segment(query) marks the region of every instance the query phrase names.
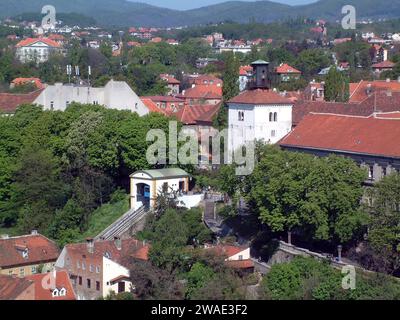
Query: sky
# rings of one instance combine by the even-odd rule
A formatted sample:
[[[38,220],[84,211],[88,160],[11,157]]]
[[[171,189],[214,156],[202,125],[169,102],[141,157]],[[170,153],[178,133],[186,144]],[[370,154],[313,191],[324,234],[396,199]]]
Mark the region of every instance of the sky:
[[[229,0],[129,0],[135,2],[142,2],[161,7],[182,10],[197,8],[204,6],[215,4],[228,1]],[[277,2],[294,5],[299,4],[305,4],[315,2],[318,0],[271,0]],[[253,0],[241,0],[244,1],[255,1]]]

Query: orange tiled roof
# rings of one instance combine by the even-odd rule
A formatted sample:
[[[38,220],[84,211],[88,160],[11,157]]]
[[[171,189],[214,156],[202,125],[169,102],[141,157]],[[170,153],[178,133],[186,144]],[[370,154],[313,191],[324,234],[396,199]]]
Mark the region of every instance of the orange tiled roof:
[[[225,261],[225,264],[232,268],[237,269],[249,269],[254,268],[254,263],[252,260],[248,259],[246,260],[237,260]]]
[[[23,293],[29,292],[34,290],[33,282],[29,280],[22,278],[18,278],[14,276],[0,275],[0,300],[15,300]],[[33,296],[33,292],[28,296]]]
[[[315,114],[311,113],[305,117],[294,130],[281,140],[279,144],[284,147],[290,147],[307,148],[346,152],[398,158],[400,158],[400,145],[397,140],[400,135],[400,119],[382,119],[371,116],[367,117],[351,116],[328,114]]]
[[[0,239],[0,267],[2,268],[26,265],[38,264],[57,260],[59,253],[59,249],[55,243],[42,235],[25,235],[27,236],[13,237],[6,239]],[[24,258],[21,251],[26,249],[28,250],[28,256]]]
[[[46,44],[51,47],[54,47],[59,48],[60,46],[60,44],[48,38],[28,38],[23,40],[22,40],[15,46],[17,47],[21,47],[30,46],[38,42],[42,42]]]
[[[301,71],[298,70],[294,68],[287,64],[282,64],[276,68],[276,73],[279,74],[301,74]]]
[[[39,78],[15,78],[11,83],[17,86],[29,83],[34,83],[37,88],[39,89],[43,89],[45,87]]]
[[[387,91],[400,92],[400,81],[386,81],[382,80],[368,81],[362,80],[358,83],[350,83],[350,97],[349,102],[360,102],[365,100],[368,96],[368,89],[371,93],[378,92]]]
[[[379,69],[385,69],[385,68],[389,69],[394,67],[395,65],[396,64],[388,60],[378,63],[372,65],[372,68]]]
[[[266,89],[258,89],[254,90],[247,90],[230,100],[229,103],[246,104],[292,104],[291,100],[282,96],[276,92]]]
[[[212,105],[199,105],[186,105],[177,112],[176,117],[184,124],[188,125],[193,124],[197,124],[206,123],[210,125],[212,124],[214,116],[217,114],[222,104]]]
[[[35,288],[35,300],[76,300],[76,296],[71,282],[68,273],[65,271],[59,271],[43,274],[38,274],[27,276],[26,279],[34,282]],[[53,290],[56,289],[61,290],[63,287],[66,291],[66,296],[61,296],[53,297],[52,294]],[[51,276],[55,281],[55,288],[43,288],[43,283],[47,284],[51,284]],[[55,279],[53,278],[55,273]]]

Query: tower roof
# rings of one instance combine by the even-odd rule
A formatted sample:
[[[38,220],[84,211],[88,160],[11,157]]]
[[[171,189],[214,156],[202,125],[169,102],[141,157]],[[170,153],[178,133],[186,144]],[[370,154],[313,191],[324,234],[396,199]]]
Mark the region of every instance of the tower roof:
[[[269,64],[269,62],[260,59],[260,60],[255,61],[250,64],[252,65],[260,65]]]

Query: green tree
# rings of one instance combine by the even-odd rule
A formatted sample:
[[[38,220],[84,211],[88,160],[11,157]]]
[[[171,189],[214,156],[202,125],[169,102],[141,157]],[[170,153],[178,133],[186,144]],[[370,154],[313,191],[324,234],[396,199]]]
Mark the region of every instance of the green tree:
[[[214,278],[215,274],[213,269],[201,263],[196,262],[189,271],[186,276],[187,281],[188,281],[186,289],[186,297],[189,298],[197,291],[206,285],[210,281]]]
[[[369,225],[369,233],[368,240],[374,249],[384,261],[388,261],[390,266],[388,271],[392,272],[396,270],[400,267],[400,173],[392,173],[384,178],[376,185],[374,189],[370,190],[373,201],[373,206],[371,216],[371,221]]]
[[[349,98],[349,82],[348,78],[343,75],[334,65],[330,70],[327,76],[325,86],[325,100],[333,102],[347,102]]]

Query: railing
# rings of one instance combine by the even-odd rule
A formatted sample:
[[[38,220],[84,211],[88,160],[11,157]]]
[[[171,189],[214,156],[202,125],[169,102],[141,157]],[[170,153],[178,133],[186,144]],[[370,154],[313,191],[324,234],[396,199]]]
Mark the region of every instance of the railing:
[[[149,211],[144,205],[137,210],[133,209],[130,210],[126,213],[120,218],[95,237],[95,240],[111,240],[115,237],[119,237],[127,231],[137,222],[146,215]]]

